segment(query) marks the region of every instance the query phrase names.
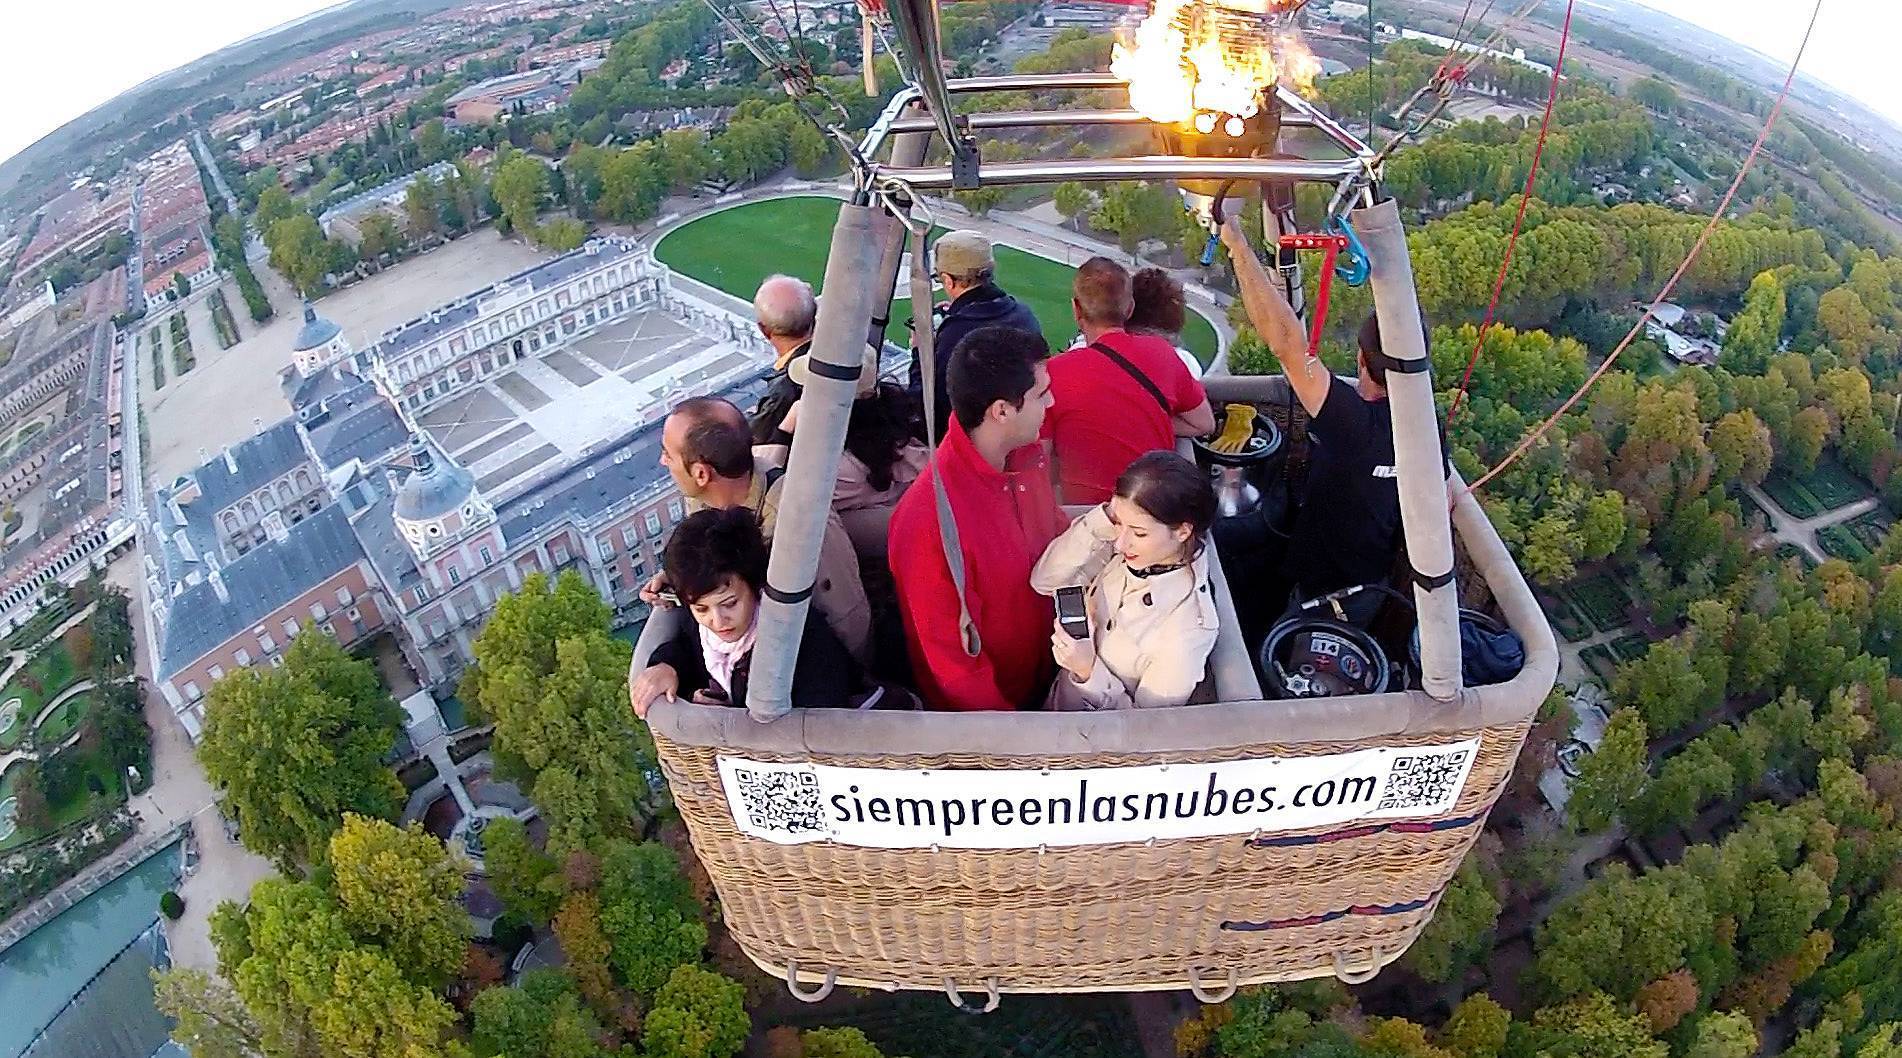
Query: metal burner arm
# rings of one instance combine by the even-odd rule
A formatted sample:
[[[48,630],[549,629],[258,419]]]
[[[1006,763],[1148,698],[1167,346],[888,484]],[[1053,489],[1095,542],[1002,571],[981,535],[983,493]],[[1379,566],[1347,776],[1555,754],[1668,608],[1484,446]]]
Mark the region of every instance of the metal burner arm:
[[[1009,129],[1144,125],[1149,119],[1128,108],[984,112],[954,117],[937,112],[953,95],[1064,90],[1102,90],[1126,87],[1127,81],[1107,72],[970,77],[943,82],[936,106],[928,91],[914,84],[898,91],[861,140],[859,151],[870,184],[900,184],[919,190],[941,191],[968,186],[962,149],[973,149],[970,132]],[[1011,185],[1058,182],[1070,180],[1097,181],[1167,179],[1289,180],[1335,184],[1379,176],[1370,170],[1376,155],[1364,142],[1292,90],[1276,86],[1282,127],[1303,127],[1317,130],[1348,156],[1340,159],[1254,158],[1209,158],[1165,155],[1118,158],[1078,158],[977,164],[977,177],[985,185]],[[947,166],[904,166],[876,161],[891,136],[934,132],[951,144],[954,164]]]

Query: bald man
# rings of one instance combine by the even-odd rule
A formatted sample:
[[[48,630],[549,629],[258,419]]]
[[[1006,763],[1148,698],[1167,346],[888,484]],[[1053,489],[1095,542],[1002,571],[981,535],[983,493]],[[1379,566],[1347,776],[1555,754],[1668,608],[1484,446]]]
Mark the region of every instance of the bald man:
[[[775,372],[749,420],[753,443],[763,445],[788,445],[792,435],[782,427],[785,417],[800,395],[800,388],[790,379],[790,364],[808,353],[816,321],[817,301],[809,284],[795,277],[775,273],[763,281],[757,290],[753,302],[758,329],[775,351]]]

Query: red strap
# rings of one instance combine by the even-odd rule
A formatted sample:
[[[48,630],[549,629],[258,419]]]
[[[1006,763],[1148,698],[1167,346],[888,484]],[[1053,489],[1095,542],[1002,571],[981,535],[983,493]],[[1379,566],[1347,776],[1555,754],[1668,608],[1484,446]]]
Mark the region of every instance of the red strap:
[[[1277,244],[1284,249],[1306,250],[1319,249],[1325,252],[1323,268],[1318,281],[1315,302],[1310,311],[1311,318],[1308,353],[1311,359],[1317,357],[1330,302],[1331,286],[1339,253],[1349,245],[1346,236],[1327,234],[1295,234],[1281,236]]]

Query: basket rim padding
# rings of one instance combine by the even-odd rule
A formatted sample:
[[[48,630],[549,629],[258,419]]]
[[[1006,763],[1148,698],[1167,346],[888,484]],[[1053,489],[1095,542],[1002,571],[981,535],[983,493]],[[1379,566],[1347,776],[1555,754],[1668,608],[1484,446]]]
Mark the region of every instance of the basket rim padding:
[[[1504,684],[1463,688],[1454,703],[1439,703],[1419,690],[1321,699],[1235,701],[1154,709],[1072,712],[967,713],[803,708],[769,724],[757,723],[746,710],[661,700],[653,705],[646,719],[654,733],[674,742],[737,752],[923,756],[970,753],[1035,759],[1052,756],[1139,753],[1196,753],[1261,742],[1336,743],[1374,741],[1383,737],[1514,725],[1534,715],[1557,679],[1559,657],[1555,637],[1532,592],[1472,494],[1462,492],[1453,512],[1456,529],[1479,573],[1490,586],[1508,624],[1525,641],[1526,661],[1519,674]]]

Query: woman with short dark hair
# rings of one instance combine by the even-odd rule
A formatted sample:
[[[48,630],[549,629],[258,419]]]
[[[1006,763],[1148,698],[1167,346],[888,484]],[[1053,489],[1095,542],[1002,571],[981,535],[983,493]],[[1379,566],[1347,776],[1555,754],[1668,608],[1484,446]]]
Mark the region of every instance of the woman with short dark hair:
[[[1051,706],[1060,709],[1148,708],[1185,704],[1202,681],[1218,630],[1217,610],[1209,583],[1207,533],[1216,516],[1216,501],[1208,476],[1190,461],[1169,451],[1153,451],[1138,458],[1120,476],[1111,499],[1082,515],[1048,547],[1032,574],[1032,587],[1048,596],[1070,587],[1083,589],[1089,634],[1076,639],[1058,621],[1051,646],[1061,672],[1051,691]]]
[[[691,615],[673,638],[655,650],[648,665],[629,687],[635,715],[644,718],[655,699],[686,696],[698,704],[745,706],[748,674],[757,635],[759,602],[766,579],[768,550],[753,511],[743,508],[700,510],[677,525],[663,552],[667,586]],[[862,685],[857,664],[815,608],[809,608],[794,672],[791,696],[794,707],[853,707]]]
[[[923,441],[923,425],[916,405],[902,387],[879,378],[877,351],[868,347],[862,361],[831,502],[861,558],[881,561],[888,552],[889,523],[896,503],[930,460],[930,451]],[[810,378],[810,358],[795,360],[788,374],[802,393]],[[796,429],[799,405],[795,403],[781,426],[789,435]]]
[[[1135,272],[1131,281],[1133,310],[1124,329],[1131,333],[1163,337],[1176,347],[1177,354],[1194,377],[1200,379],[1204,373],[1202,363],[1182,346],[1182,334],[1187,322],[1186,292],[1183,284],[1166,270],[1151,266]]]

